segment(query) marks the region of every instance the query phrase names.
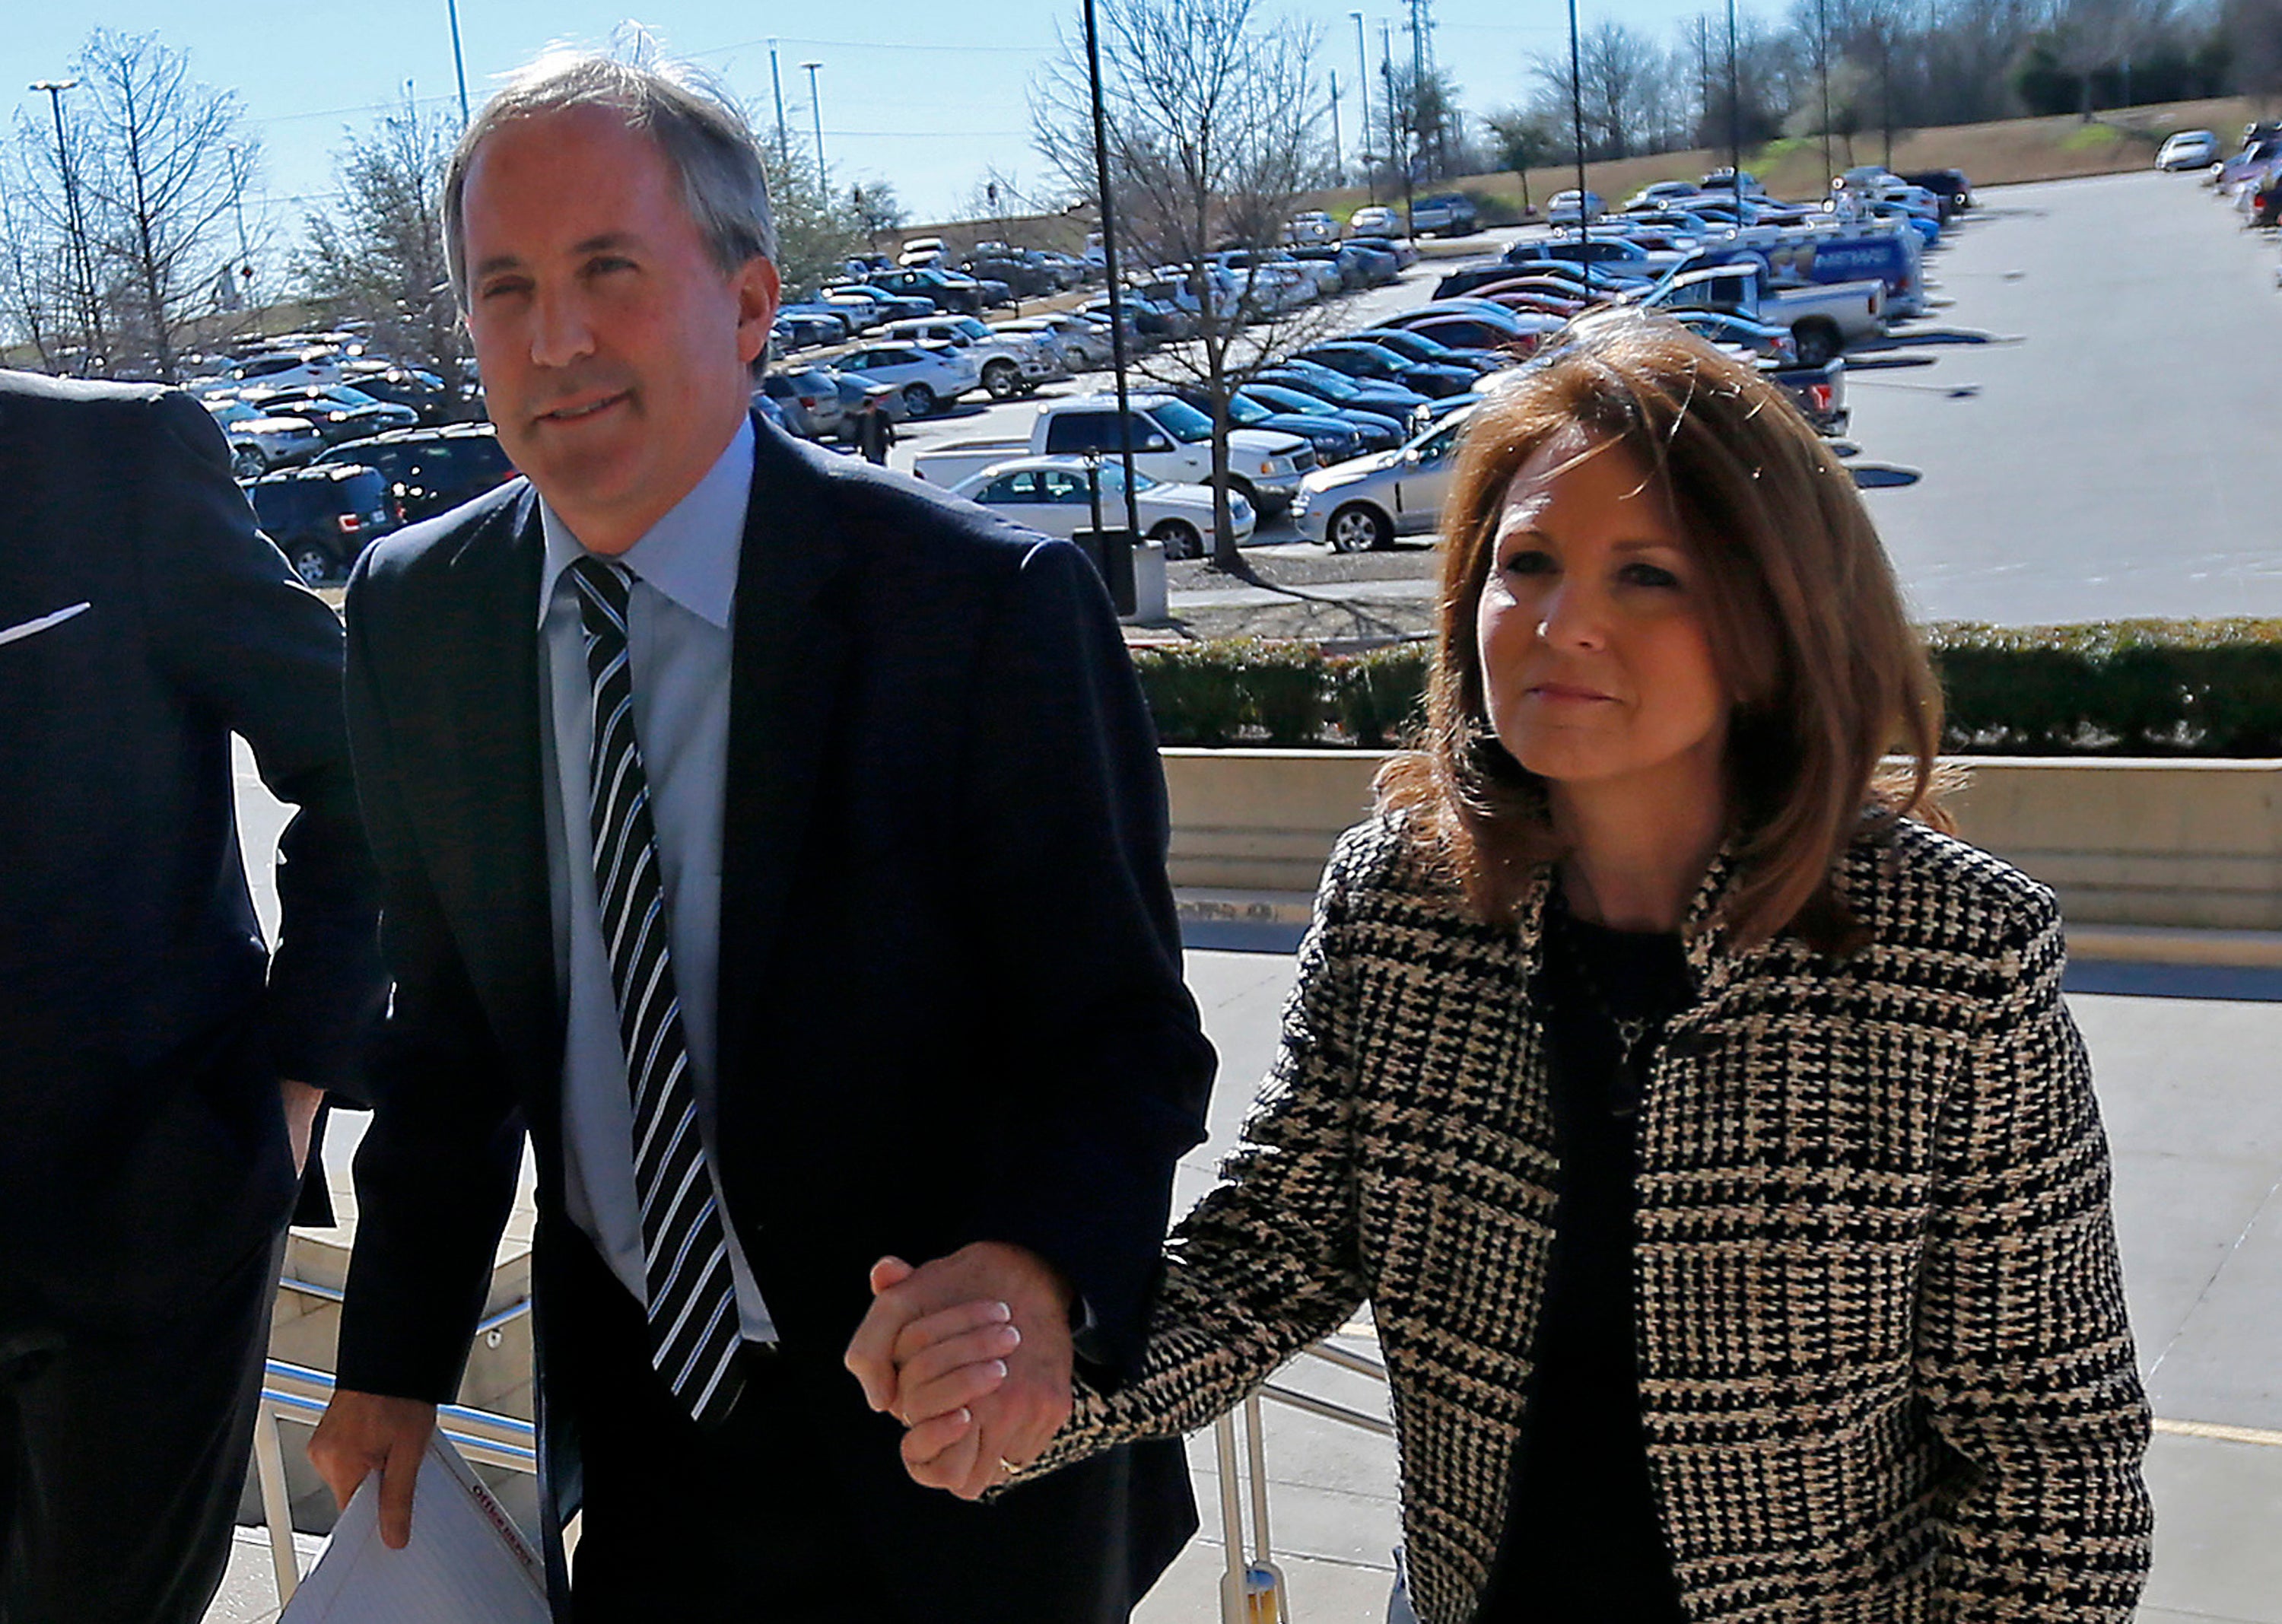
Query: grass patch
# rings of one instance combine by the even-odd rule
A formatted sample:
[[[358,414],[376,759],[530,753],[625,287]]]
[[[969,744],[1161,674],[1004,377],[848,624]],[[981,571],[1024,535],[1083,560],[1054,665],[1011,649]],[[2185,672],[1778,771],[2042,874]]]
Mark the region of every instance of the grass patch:
[[[2083,125],[2061,138],[2058,145],[2061,152],[2072,153],[2093,152],[2117,144],[2122,139],[2121,132],[2104,123],[2095,122]]]

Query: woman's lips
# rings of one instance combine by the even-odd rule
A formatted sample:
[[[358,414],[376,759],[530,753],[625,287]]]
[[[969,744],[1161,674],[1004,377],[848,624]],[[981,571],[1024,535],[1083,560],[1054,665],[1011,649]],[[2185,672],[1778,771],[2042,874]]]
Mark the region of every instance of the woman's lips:
[[[1526,691],[1529,696],[1549,703],[1601,703],[1608,701],[1611,696],[1595,690],[1553,683],[1541,683],[1530,687]]]

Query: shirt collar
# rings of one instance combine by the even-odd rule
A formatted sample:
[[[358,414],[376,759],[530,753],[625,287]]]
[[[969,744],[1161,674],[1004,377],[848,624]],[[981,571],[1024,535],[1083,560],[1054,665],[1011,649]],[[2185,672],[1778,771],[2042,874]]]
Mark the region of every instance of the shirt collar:
[[[754,463],[755,437],[748,416],[709,472],[618,559],[638,578],[673,602],[724,631],[729,628]],[[546,552],[538,612],[542,625],[563,571],[587,551],[543,497],[539,503]]]

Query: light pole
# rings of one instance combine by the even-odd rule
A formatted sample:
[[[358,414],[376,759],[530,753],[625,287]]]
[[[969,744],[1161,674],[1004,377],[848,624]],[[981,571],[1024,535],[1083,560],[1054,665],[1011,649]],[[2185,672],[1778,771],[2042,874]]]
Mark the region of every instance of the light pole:
[[[1737,227],[1743,225],[1742,174],[1740,164],[1740,99],[1736,11],[1735,0],[1727,0],[1728,69],[1729,89],[1729,128],[1731,152],[1731,180]]]
[[[1343,167],[1339,120],[1339,96],[1336,70],[1330,70],[1330,103],[1331,120],[1331,130],[1334,151],[1334,180],[1343,177]]]
[[[1577,174],[1577,203],[1580,253],[1580,265],[1588,293],[1594,285],[1589,247],[1589,229],[1585,148],[1582,136],[1580,46],[1576,0],[1567,0],[1572,61],[1572,137],[1574,143]]]
[[[780,163],[788,156],[788,138],[787,131],[786,112],[781,83],[777,40],[770,39],[769,46],[772,89],[774,99],[778,155]]]
[[[817,73],[824,64],[817,60],[809,60],[798,65],[808,74],[811,95],[811,109],[819,175],[819,196],[829,197],[820,119],[820,105],[818,94]]]
[[[76,79],[42,80],[31,83],[29,89],[50,96],[56,135],[59,168],[66,196],[67,217],[71,226],[82,344],[80,369],[82,374],[98,346],[91,271],[88,255],[85,232],[79,206],[75,177],[70,160],[61,111],[61,95],[79,84]]]
[[[1101,75],[1099,46],[1095,0],[1083,0],[1083,17],[1086,47],[1099,218],[1109,309],[1124,501],[1128,536],[1139,536],[1129,387],[1128,362]]]
[[[470,119],[461,36],[457,19],[456,0],[446,0],[453,42],[459,103],[464,129]]]
[[[1821,116],[1821,143],[1826,184],[1832,177],[1833,159],[1830,142],[1830,115],[1828,44],[1827,0],[1817,0],[1819,75],[1820,82]]]
[[[1415,212],[1413,191],[1414,181],[1410,143],[1398,140],[1397,100],[1392,67],[1391,42],[1391,24],[1381,21],[1383,89],[1387,105],[1388,147],[1391,160],[1401,167],[1405,210],[1404,229],[1409,241],[1416,243],[1417,234],[1412,216]],[[1401,133],[1408,135],[1414,132],[1408,128]]]
[[[1370,126],[1368,105],[1368,85],[1369,78],[1364,13],[1358,9],[1348,12],[1356,27],[1359,73],[1357,82],[1360,100],[1361,160],[1365,175],[1370,203],[1377,206],[1376,178],[1369,149],[1370,143]]]

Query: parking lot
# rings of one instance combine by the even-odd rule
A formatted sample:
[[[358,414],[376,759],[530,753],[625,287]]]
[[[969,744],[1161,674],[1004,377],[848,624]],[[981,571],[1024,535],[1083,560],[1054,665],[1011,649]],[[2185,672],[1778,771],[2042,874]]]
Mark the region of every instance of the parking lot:
[[[2252,432],[2282,372],[2282,297],[2274,285],[2272,245],[2248,233],[2190,175],[2146,173],[1989,190],[1927,264],[1935,307],[1881,346],[1849,353],[1850,459],[1914,605],[1925,618],[2018,624],[2147,615],[2282,614],[2282,548],[2278,548],[2272,462]],[[1352,609],[1290,608],[1263,629],[1309,629],[1333,636],[1423,629],[1432,550],[1417,544],[1357,558],[1331,558],[1282,521],[1263,524],[1250,547],[1254,566],[1277,584],[1347,602]],[[1191,564],[1174,567],[1174,612],[1206,631],[1232,630],[1262,595]],[[1027,432],[1035,402],[1011,402],[907,425],[889,462],[907,469],[919,449],[955,439]],[[1425,301],[1450,260],[1425,260],[1391,286],[1347,297],[1339,322],[1351,327]],[[1108,386],[1104,372],[1050,387],[1055,394]],[[1517,234],[1484,233],[1484,258]]]

